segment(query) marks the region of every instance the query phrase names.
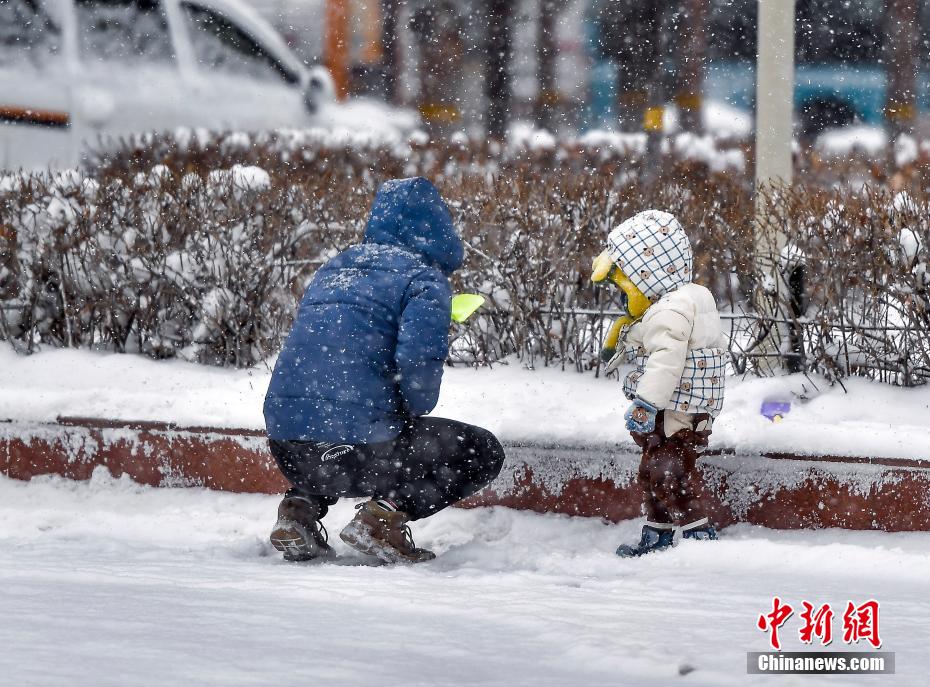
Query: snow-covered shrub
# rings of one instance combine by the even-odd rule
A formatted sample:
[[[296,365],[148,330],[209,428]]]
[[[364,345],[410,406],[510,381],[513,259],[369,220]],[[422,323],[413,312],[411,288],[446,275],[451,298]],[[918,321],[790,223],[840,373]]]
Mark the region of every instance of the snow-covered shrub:
[[[753,309],[766,295],[770,276],[756,268],[752,199],[745,178],[714,172],[710,144],[701,140],[702,154],[674,155],[692,144],[673,145],[656,181],[643,183],[641,151],[623,137],[590,135],[571,142],[528,139],[508,146],[459,138],[438,144],[415,136],[404,144],[330,137],[326,132],[291,131],[246,136],[199,131],[136,138],[82,172],[0,177],[0,282],[5,300],[0,309],[0,335],[26,351],[40,345],[93,347],[226,365],[250,366],[274,354],[287,332],[301,292],[320,263],[360,238],[375,191],[385,179],[421,174],[436,181],[469,248],[464,267],[454,277],[455,290],[483,293],[489,302],[470,322],[453,328],[453,361],[489,365],[515,354],[527,365],[597,369],[599,345],[610,323],[613,293],[589,285],[590,265],[610,229],[639,210],[655,206],[677,214],[693,240],[697,281],[712,288],[731,325],[732,368],[758,372],[758,334],[773,322]],[[790,274],[773,309],[785,337],[781,353],[797,368],[840,377],[858,373],[900,384],[920,384],[930,376],[928,262],[930,210],[927,193],[916,187],[908,194],[814,185],[769,198],[771,220],[790,240],[782,260]],[[793,299],[790,286],[804,286]]]
[[[0,224],[16,228],[19,314],[15,322],[6,317],[2,333],[29,351],[41,344],[103,348],[118,351],[139,351],[159,358],[179,355],[203,362],[247,366],[266,358],[278,347],[292,317],[296,277],[314,256],[308,239],[317,226],[310,218],[313,206],[297,189],[271,189],[253,169],[244,186],[235,174],[203,184],[161,169],[126,181],[114,176],[100,184],[75,171],[63,178],[40,175],[25,176],[18,193],[0,192]]]
[[[792,342],[783,349],[801,357],[800,369],[812,369],[835,379],[858,373],[895,384],[911,385],[925,383],[930,377],[930,280],[927,276],[930,207],[926,193],[919,200],[907,194],[867,190],[857,194],[842,190],[820,191],[796,189],[767,200],[774,224],[787,228],[790,250],[783,252],[783,270],[803,283],[803,291],[795,302],[789,297],[775,307],[777,317],[785,321]],[[782,289],[790,291],[791,284],[786,281]]]
[[[623,172],[636,164],[611,151],[606,157],[594,150],[565,157],[547,146],[495,163],[491,146],[477,153],[462,147],[437,148],[415,141],[416,156],[403,161],[393,150],[319,150],[302,156],[308,166],[292,174],[264,173],[252,157],[223,158],[217,150],[212,171],[168,157],[140,170],[128,155],[94,176],[69,171],[67,185],[43,175],[24,177],[20,190],[0,195],[0,221],[18,228],[19,296],[24,307],[15,327],[7,326],[5,336],[28,350],[41,343],[140,352],[157,357],[181,356],[215,364],[250,365],[273,354],[287,330],[301,291],[319,263],[359,239],[375,190],[385,178],[444,169],[437,177],[470,250],[464,267],[455,277],[456,289],[484,293],[490,304],[470,324],[454,329],[456,359],[488,364],[516,353],[530,365],[568,365],[582,370],[597,365],[597,345],[607,321],[598,314],[611,307],[609,295],[588,285],[590,262],[611,226],[645,206],[663,206],[679,214],[686,223],[704,228],[693,235],[711,284],[730,284],[710,272],[743,259],[751,240],[732,237],[748,201],[736,185],[727,186],[728,204],[720,195],[720,186],[690,168],[673,170],[681,182],[643,187]]]

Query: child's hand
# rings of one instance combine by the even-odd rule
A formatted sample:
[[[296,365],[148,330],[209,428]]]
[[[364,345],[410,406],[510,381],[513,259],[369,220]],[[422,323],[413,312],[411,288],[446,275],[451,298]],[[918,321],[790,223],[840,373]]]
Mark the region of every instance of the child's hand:
[[[643,434],[649,434],[655,430],[658,409],[641,399],[637,398],[626,412],[624,416],[627,430],[633,432]]]

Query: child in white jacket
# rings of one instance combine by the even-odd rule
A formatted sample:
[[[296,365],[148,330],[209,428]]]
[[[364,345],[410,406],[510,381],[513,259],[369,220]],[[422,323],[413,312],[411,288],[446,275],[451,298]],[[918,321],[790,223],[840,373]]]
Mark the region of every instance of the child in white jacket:
[[[602,355],[609,360],[608,373],[626,359],[636,365],[624,381],[624,393],[633,402],[625,415],[627,429],[643,452],[637,480],[642,488],[647,521],[637,546],[620,545],[616,553],[625,558],[675,546],[680,539],[717,539],[717,534],[702,506],[704,488],[695,466],[700,452],[706,447],[714,419],[721,411],[724,393],[725,344],[716,304],[710,290],[693,283],[693,257],[690,242],[679,222],[669,213],[649,209],[627,220],[610,232],[607,249],[595,260],[592,281],[618,286],[627,313],[614,324]]]

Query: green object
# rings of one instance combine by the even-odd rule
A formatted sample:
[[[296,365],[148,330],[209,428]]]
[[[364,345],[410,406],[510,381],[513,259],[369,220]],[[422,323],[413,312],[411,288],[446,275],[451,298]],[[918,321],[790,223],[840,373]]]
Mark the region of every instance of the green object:
[[[452,297],[451,317],[452,321],[459,323],[463,323],[476,311],[484,304],[485,300],[483,296],[476,294],[459,294]]]

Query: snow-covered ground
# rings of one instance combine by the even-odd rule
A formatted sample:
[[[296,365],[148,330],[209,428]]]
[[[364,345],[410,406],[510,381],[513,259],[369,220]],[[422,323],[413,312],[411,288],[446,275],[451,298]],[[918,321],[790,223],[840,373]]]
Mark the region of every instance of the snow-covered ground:
[[[222,369],[178,361],[155,361],[139,356],[50,349],[28,357],[18,356],[8,346],[0,346],[0,419],[54,422],[58,416],[174,422],[180,425],[263,429],[262,404],[271,373],[268,366],[247,370]],[[902,389],[860,379],[845,380],[846,390],[817,381],[818,388],[801,376],[770,379],[728,379],[725,407],[713,430],[712,444],[747,452],[766,451],[930,460],[930,429],[926,420],[930,406],[930,388]],[[617,381],[553,369],[526,370],[517,362],[488,369],[446,368],[440,402],[434,414],[485,426],[507,442],[552,443],[576,446],[615,444],[634,446],[622,426],[622,415],[628,404]],[[777,425],[759,415],[761,403],[765,401],[793,401],[792,411]],[[806,395],[810,400],[800,401],[798,395]]]
[[[506,509],[448,510],[413,526],[418,542],[439,552],[438,560],[415,567],[374,567],[347,552],[334,534],[354,513],[350,502],[336,505],[326,521],[342,559],[328,564],[286,564],[265,542],[278,500],[269,496],[224,494],[197,489],[153,489],[111,478],[100,469],[89,483],[42,477],[29,483],[0,479],[0,684],[17,686],[314,685],[402,684],[407,685],[770,685],[926,684],[930,533],[896,534],[839,531],[775,532],[743,525],[730,528],[719,543],[686,542],[676,549],[639,560],[620,560],[612,554],[618,542],[635,537],[638,522],[608,525],[596,520],[524,513]],[[797,608],[805,600],[839,609],[833,632],[842,634],[842,610],[848,601],[879,600],[882,650],[896,652],[897,676],[746,676],[746,652],[768,650],[767,635],[755,628],[757,615],[770,611],[774,594]],[[801,650],[796,615],[780,630],[784,650]],[[837,638],[831,650],[850,650]]]

